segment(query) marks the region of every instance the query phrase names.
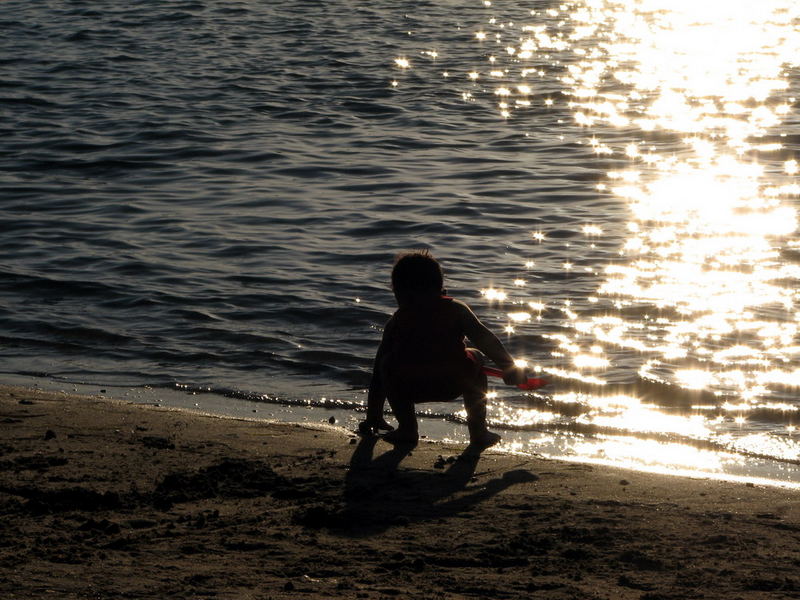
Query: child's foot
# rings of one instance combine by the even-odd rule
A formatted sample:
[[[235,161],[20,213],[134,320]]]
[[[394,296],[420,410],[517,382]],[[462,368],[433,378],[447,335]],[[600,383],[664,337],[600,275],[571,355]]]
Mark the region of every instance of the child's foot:
[[[495,445],[503,439],[499,434],[492,432],[488,430],[488,429],[470,436],[470,445],[474,447],[487,448]]]
[[[366,420],[359,423],[358,428],[358,433],[362,435],[377,435],[381,431],[393,431],[394,427],[387,422],[386,420],[381,418],[382,419],[376,421]]]
[[[419,439],[419,434],[415,431],[409,431],[401,429],[396,429],[398,430],[391,431],[382,436],[383,440],[389,443],[396,444],[417,444]]]

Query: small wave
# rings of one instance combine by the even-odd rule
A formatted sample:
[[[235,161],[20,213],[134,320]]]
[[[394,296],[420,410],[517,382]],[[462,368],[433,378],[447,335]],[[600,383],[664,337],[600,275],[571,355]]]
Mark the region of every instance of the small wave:
[[[33,296],[39,294],[44,297],[51,297],[55,294],[61,294],[75,296],[94,296],[113,295],[116,289],[112,286],[98,281],[65,280],[45,276],[21,274],[5,271],[0,271],[0,279],[9,285],[13,285],[16,291],[24,291]]]
[[[57,106],[57,104],[42,97],[26,96],[0,96],[0,104],[28,106],[32,107],[49,108],[53,108]]]
[[[401,108],[394,106],[387,105],[375,102],[367,102],[356,100],[346,100],[341,102],[341,106],[357,114],[366,114],[372,116],[378,116],[393,117],[404,112]]]
[[[153,160],[149,157],[141,157],[135,158],[131,157],[124,159],[120,158],[91,160],[67,158],[60,159],[54,158],[29,159],[21,162],[15,168],[20,169],[45,172],[52,171],[82,171],[105,177],[111,177],[122,171],[163,169],[169,167],[169,163],[162,163]]]

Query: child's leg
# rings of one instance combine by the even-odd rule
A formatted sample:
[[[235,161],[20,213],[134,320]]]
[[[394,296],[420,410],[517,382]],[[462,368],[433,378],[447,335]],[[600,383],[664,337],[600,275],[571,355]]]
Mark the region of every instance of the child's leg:
[[[408,396],[404,395],[398,395],[389,393],[388,400],[398,424],[397,429],[386,434],[384,439],[391,442],[406,442],[417,443],[419,435],[414,402],[410,400]]]
[[[359,425],[359,431],[364,434],[370,433],[374,433],[381,430],[390,431],[394,429],[383,417],[383,409],[385,397],[381,389],[381,394],[376,394],[370,389],[367,406],[366,417]]]
[[[463,395],[465,408],[467,415],[467,425],[471,444],[487,446],[495,444],[501,439],[499,435],[489,431],[487,425],[487,397],[488,385],[487,376],[478,368],[474,378],[470,380]]]
[[[488,386],[486,375],[481,373],[476,376],[474,381],[468,386],[463,395],[465,409],[467,414],[467,425],[471,439],[487,430],[487,399],[486,397]]]

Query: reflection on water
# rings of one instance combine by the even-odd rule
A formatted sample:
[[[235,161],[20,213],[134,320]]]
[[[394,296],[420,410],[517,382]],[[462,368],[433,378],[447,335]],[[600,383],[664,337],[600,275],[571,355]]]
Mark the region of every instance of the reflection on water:
[[[615,263],[581,267],[599,277],[594,296],[568,299],[559,309],[564,316],[563,333],[550,336],[557,349],[538,366],[559,381],[555,393],[495,404],[495,424],[556,433],[515,446],[604,462],[676,471],[741,474],[736,465],[755,456],[800,461],[800,447],[794,437],[800,383],[797,292],[800,275],[795,242],[798,164],[781,128],[794,109],[789,70],[800,53],[800,8],[792,1],[582,0],[522,12],[486,3],[486,21],[473,38],[486,60],[462,75],[464,100],[489,97],[510,126],[529,128],[538,110],[561,106],[583,130],[583,142],[597,158],[615,166],[597,187],[598,194],[610,194],[629,208],[628,237]],[[487,301],[513,303],[507,332],[534,332],[544,306],[535,298],[525,298],[526,280],[517,280],[509,292],[490,288],[482,292]],[[556,76],[561,86],[561,98],[537,92],[545,80]],[[603,229],[589,222],[581,231],[587,238],[602,239]],[[546,229],[531,232],[537,247],[546,248],[549,240]],[[565,274],[577,269],[576,260],[562,263]],[[524,266],[536,272],[535,247],[533,260]]]

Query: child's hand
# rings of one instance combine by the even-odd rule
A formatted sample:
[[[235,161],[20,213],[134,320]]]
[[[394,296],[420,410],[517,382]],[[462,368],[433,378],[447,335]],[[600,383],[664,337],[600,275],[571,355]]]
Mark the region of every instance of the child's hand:
[[[513,385],[515,386],[525,384],[527,381],[527,373],[525,368],[514,365],[503,370],[503,381],[508,385]]]

